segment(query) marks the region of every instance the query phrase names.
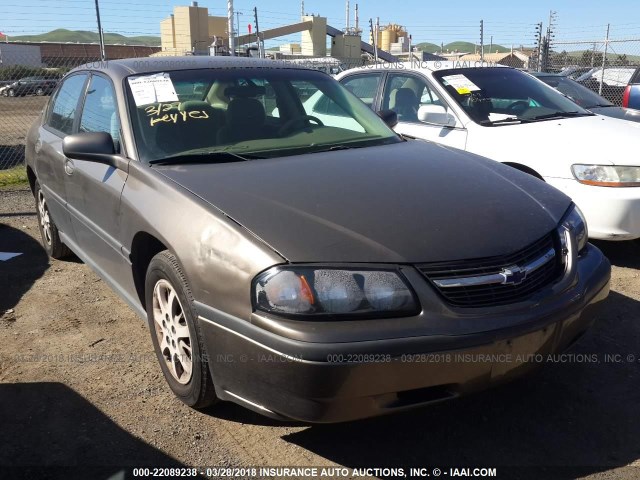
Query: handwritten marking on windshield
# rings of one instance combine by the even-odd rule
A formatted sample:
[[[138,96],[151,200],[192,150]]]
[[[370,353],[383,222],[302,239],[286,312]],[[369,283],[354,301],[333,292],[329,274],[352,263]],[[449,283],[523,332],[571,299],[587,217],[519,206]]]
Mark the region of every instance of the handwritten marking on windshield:
[[[190,119],[209,119],[209,114],[203,110],[178,111],[181,104],[178,102],[165,104],[159,103],[158,105],[146,107],[145,111],[150,119],[150,125],[154,126],[159,123],[171,123],[186,122]]]

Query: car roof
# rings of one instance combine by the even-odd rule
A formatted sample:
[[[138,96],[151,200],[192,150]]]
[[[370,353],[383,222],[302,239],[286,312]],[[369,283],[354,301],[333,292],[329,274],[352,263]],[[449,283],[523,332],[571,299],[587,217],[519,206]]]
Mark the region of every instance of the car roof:
[[[114,79],[120,79],[132,75],[148,73],[210,68],[216,69],[258,68],[281,69],[301,69],[310,70],[299,64],[293,64],[284,60],[276,60],[241,57],[183,56],[159,56],[90,62],[77,67],[68,73],[83,71],[101,71],[106,73]]]
[[[538,77],[560,77],[565,78],[568,76],[567,75],[559,73],[553,73],[541,72],[533,71],[531,72],[526,72],[533,76]]]

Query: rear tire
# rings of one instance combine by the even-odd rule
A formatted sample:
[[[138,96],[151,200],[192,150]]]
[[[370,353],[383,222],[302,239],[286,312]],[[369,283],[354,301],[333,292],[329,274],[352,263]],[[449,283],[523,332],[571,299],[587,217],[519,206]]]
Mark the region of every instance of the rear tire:
[[[35,93],[37,96],[41,96],[44,95],[44,90],[42,88],[38,88],[35,92]]]
[[[58,230],[50,214],[46,200],[38,181],[36,180],[34,186],[34,192],[39,229],[42,239],[43,245],[49,257],[56,259],[60,259],[70,255],[71,251],[60,239]]]
[[[193,297],[185,276],[177,259],[173,254],[166,250],[154,256],[148,267],[145,283],[145,298],[147,317],[153,345],[165,379],[176,396],[188,406],[198,409],[207,407],[218,402],[209,369],[209,362],[198,322]]]
[[[15,91],[13,89],[9,89],[7,93],[9,97],[15,97]]]

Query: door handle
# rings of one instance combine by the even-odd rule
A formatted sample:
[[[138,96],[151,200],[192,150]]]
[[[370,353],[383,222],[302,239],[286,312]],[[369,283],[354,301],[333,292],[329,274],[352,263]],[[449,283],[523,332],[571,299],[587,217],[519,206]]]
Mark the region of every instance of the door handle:
[[[67,159],[65,160],[64,169],[66,174],[70,176],[73,174],[75,167],[73,161],[69,159]]]

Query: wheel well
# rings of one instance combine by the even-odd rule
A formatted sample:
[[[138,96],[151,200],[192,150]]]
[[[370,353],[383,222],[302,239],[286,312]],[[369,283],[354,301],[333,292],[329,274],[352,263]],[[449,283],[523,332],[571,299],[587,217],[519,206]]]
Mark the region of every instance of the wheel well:
[[[30,166],[27,166],[27,175],[30,187],[32,193],[35,193],[35,186],[36,176],[33,170]]]
[[[533,176],[543,181],[545,181],[544,180],[541,175],[534,170],[524,165],[516,163],[508,162],[504,162],[504,164],[518,170]]]
[[[142,306],[146,311],[145,292],[145,281],[147,269],[152,258],[158,253],[168,248],[158,239],[152,235],[146,232],[138,232],[134,237],[130,257],[132,264],[132,272],[136,291]]]

